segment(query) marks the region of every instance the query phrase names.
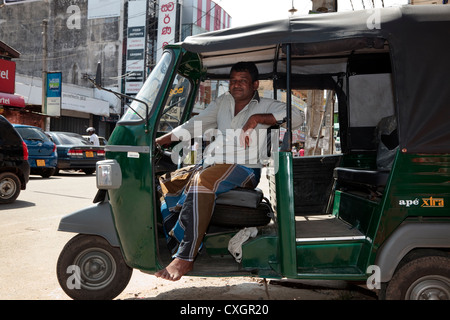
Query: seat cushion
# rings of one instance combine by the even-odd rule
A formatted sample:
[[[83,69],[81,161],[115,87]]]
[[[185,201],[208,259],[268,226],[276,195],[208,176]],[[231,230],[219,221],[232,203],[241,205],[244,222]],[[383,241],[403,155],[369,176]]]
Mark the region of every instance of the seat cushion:
[[[216,200],[216,204],[235,206],[245,207],[250,208],[257,208],[263,197],[263,191],[257,188],[253,189],[240,188],[236,188],[226,192],[218,195]]]
[[[334,168],[334,178],[339,182],[354,183],[375,186],[385,186],[389,177],[390,171],[369,170],[339,167]]]

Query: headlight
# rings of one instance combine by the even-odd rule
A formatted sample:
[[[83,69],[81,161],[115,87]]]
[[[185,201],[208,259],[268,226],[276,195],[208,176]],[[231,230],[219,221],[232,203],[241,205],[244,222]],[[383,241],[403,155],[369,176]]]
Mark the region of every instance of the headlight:
[[[97,188],[100,189],[116,189],[121,186],[122,178],[120,166],[116,160],[103,160],[97,162],[96,176]]]

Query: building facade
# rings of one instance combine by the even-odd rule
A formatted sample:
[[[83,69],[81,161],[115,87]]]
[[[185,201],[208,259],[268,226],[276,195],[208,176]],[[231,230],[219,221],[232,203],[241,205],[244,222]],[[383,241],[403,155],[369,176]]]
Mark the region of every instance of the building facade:
[[[15,94],[23,98],[25,105],[21,110],[10,108],[9,117],[14,117],[14,122],[39,125],[47,130],[57,130],[83,133],[87,127],[94,126],[100,135],[108,137],[122,113],[125,101],[119,99],[114,95],[96,88],[92,81],[101,74],[102,86],[122,93],[135,95],[158,60],[158,41],[164,31],[165,35],[170,31],[170,38],[165,43],[181,41],[187,36],[213,30],[230,27],[231,18],[223,9],[210,0],[31,0],[15,1],[0,7],[0,40],[20,53],[20,57],[15,58],[16,67]],[[47,102],[45,77],[52,72],[61,73],[61,84],[60,113],[56,115],[48,113],[46,107]],[[164,23],[170,19],[172,23],[169,28]]]

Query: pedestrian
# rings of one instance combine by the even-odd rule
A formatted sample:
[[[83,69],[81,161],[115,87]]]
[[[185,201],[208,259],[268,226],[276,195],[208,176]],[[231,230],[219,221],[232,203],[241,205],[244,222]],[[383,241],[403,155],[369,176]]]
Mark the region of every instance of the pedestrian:
[[[95,132],[95,128],[91,127],[88,127],[86,131],[89,135],[89,139],[90,143],[94,145],[95,146],[99,146],[100,144],[99,139],[96,133]]]

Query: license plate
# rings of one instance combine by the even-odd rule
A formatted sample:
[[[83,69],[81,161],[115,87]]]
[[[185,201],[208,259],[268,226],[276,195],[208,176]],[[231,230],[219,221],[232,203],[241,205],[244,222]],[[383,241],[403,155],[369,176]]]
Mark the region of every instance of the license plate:
[[[45,166],[45,160],[36,160],[36,165],[39,166]]]
[[[90,157],[88,158],[94,157],[94,153],[91,151],[86,151],[86,157]]]

